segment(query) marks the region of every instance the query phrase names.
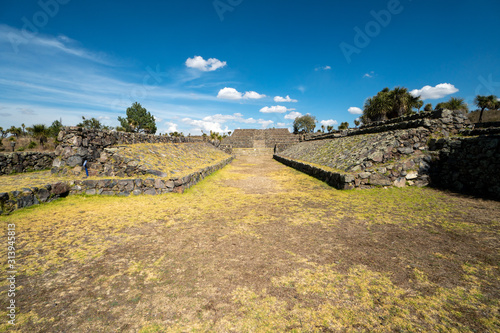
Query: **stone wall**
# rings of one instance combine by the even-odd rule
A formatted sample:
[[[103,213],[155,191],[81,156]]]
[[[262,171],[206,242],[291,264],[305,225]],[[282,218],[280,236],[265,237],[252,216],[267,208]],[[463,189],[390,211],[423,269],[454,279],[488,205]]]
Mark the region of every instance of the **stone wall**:
[[[437,187],[480,196],[489,197],[500,200],[500,135],[489,136],[446,138],[430,141],[429,146],[430,150],[437,153],[434,157],[430,164],[430,171],[429,173],[432,185]]]
[[[285,128],[280,128],[276,129],[265,129],[261,130],[257,129],[235,129],[232,135],[223,139],[222,144],[226,145],[230,145],[234,148],[274,148],[278,144],[294,144],[299,142],[298,136],[292,134]]]
[[[20,191],[15,191],[0,193],[0,214],[8,214],[15,210],[51,201],[64,196],[78,194],[83,194],[92,195],[96,194],[105,195],[115,195],[124,196],[144,194],[153,195],[173,192],[180,193],[197,183],[209,175],[230,163],[234,159],[234,155],[226,159],[215,164],[194,172],[181,178],[166,179],[156,178],[142,179],[138,178],[128,179],[111,179],[89,180],[80,180],[51,184],[41,187],[24,188]]]
[[[495,128],[490,127],[481,131],[483,135],[479,137],[463,137],[464,134],[479,130],[472,128],[461,112],[457,111],[442,110],[403,118],[402,124],[394,120],[383,123],[376,123],[359,130],[347,131],[341,136],[320,140],[307,140],[274,155],[274,159],[322,180],[339,189],[358,188],[368,188],[378,186],[391,186],[402,187],[410,185],[419,186],[431,185],[451,190],[496,198],[500,198],[500,152],[499,135],[495,135]],[[441,138],[455,133],[461,136]]]
[[[52,166],[53,161],[55,157],[55,153],[39,152],[14,152],[10,153],[0,153],[0,175],[15,173],[19,173],[33,171],[48,169]]]
[[[54,159],[53,166],[58,168],[66,166],[73,167],[82,165],[83,161],[93,162],[97,160],[104,149],[115,145],[141,143],[166,143],[189,142],[203,142],[202,136],[184,137],[177,137],[161,136],[138,133],[132,133],[112,131],[105,131],[89,129],[85,129],[80,127],[65,127],[59,132],[57,140],[61,143],[56,147],[55,154],[56,158]]]
[[[375,122],[361,126],[360,128],[341,131],[337,131],[333,133],[318,134],[316,133],[305,136],[304,141],[319,140],[374,133],[379,133],[398,130],[403,130],[415,128],[424,128],[435,134],[439,134],[446,137],[450,135],[458,134],[462,131],[473,127],[466,116],[462,111],[458,110],[453,111],[444,109],[436,111],[420,112],[413,115],[405,116],[392,119],[385,121]]]

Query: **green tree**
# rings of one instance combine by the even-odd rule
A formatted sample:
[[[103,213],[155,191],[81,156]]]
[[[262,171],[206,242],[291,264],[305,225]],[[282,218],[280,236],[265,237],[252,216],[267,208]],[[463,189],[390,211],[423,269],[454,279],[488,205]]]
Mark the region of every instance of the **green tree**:
[[[313,133],[316,126],[316,122],[317,122],[315,117],[308,114],[303,116],[295,118],[293,125],[293,130],[295,134],[300,133]]]
[[[360,124],[360,121],[356,119],[355,121],[354,119],[354,123],[357,128]]]
[[[22,129],[19,127],[11,126],[8,131],[10,133],[14,136],[16,137],[16,140],[22,133]]]
[[[8,130],[4,130],[3,127],[0,127],[0,140],[6,138],[9,132]]]
[[[446,103],[447,107],[451,110],[462,110],[468,112],[468,107],[463,98],[457,98],[453,97],[447,102]]]
[[[63,125],[62,125],[61,121],[55,119],[49,128],[50,136],[54,137],[58,137],[57,136]]]
[[[429,103],[425,105],[424,110],[425,111],[431,111],[433,110],[432,105],[433,104]]]
[[[419,113],[420,111],[420,110],[424,104],[425,103],[421,100],[417,100],[419,101],[416,101],[415,106],[418,110]]]
[[[474,104],[480,108],[481,108],[480,114],[478,122],[482,122],[483,113],[485,109],[493,110],[498,108],[498,98],[494,95],[485,96],[477,95],[475,99],[474,100]]]
[[[332,125],[328,125],[327,128],[328,133],[330,133],[334,130],[334,126]]]
[[[154,116],[143,107],[138,102],[134,102],[131,107],[127,108],[126,112],[127,118],[117,117],[121,124],[121,129],[123,129],[127,132],[135,132],[139,133],[142,132],[150,134],[156,133],[157,129],[155,121]]]
[[[338,129],[340,130],[344,130],[349,128],[349,123],[347,122],[343,122],[339,125]]]
[[[103,124],[97,119],[93,117],[89,119],[86,119],[83,115],[82,118],[82,122],[76,125],[79,127],[82,127],[87,129],[106,130],[112,130],[113,128],[109,126],[107,126]]]
[[[410,114],[413,113],[413,109],[414,107],[418,108],[421,102],[420,97],[414,97],[408,92],[407,88],[401,87],[395,87],[392,91],[388,88],[385,88],[374,96],[367,99],[364,105],[363,115],[361,119],[363,123],[367,123],[375,121],[383,121],[388,119]]]
[[[32,136],[38,139],[41,146],[44,147],[44,143],[47,142],[47,139],[50,135],[50,129],[44,124],[36,124],[32,126]]]
[[[25,133],[25,129],[26,127],[24,123],[21,124],[22,130],[22,134],[23,136],[27,133]]]

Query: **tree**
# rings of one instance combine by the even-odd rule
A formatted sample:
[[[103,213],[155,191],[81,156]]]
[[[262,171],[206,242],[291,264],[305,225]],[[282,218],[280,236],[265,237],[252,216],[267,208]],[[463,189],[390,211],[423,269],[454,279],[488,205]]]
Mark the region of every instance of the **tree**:
[[[481,109],[480,113],[479,120],[478,122],[482,122],[483,113],[485,109],[493,110],[498,108],[498,98],[494,95],[485,96],[477,95],[475,99],[474,98],[474,103]]]
[[[425,111],[431,111],[433,110],[432,105],[433,104],[429,103],[425,105],[424,110]]]
[[[0,140],[1,140],[7,137],[7,136],[9,132],[8,130],[4,130],[3,127],[0,127]]]
[[[330,133],[334,130],[334,126],[332,125],[328,125],[327,128],[328,133]]]
[[[10,133],[14,136],[16,137],[16,139],[21,135],[22,131],[23,130],[19,127],[11,126],[8,131]]]
[[[321,132],[324,133],[325,131],[325,125],[321,125]]]
[[[25,133],[25,129],[26,127],[24,123],[21,124],[22,130],[22,134],[24,137]]]
[[[436,106],[435,110],[445,109],[454,110],[460,110],[468,112],[468,107],[463,98],[459,98],[452,97],[449,101],[445,102],[438,103]]]
[[[86,119],[83,115],[82,118],[82,122],[76,125],[79,127],[82,127],[87,129],[106,130],[112,130],[113,128],[109,126],[103,124],[97,119],[93,117],[89,119]]]
[[[364,106],[363,115],[361,119],[363,123],[367,123],[375,121],[383,121],[392,118],[399,117],[405,115],[411,114],[414,107],[418,108],[421,102],[420,97],[415,97],[408,92],[407,88],[401,87],[395,87],[392,91],[388,88],[385,88],[374,96],[367,99]]]
[[[154,134],[157,130],[155,121],[154,117],[147,109],[142,107],[140,103],[134,102],[131,107],[127,108],[126,112],[127,118],[117,117],[121,124],[121,129],[123,129],[127,132],[132,132]]]
[[[55,119],[49,128],[50,136],[54,137],[58,137],[57,136],[63,125],[62,125],[61,121]]]
[[[315,117],[308,114],[303,116],[295,118],[295,119],[293,124],[294,134],[303,133],[313,133],[316,126],[316,122],[317,122]]]
[[[360,121],[356,119],[355,121],[354,119],[354,123],[357,128],[360,124]]]
[[[32,135],[39,140],[41,146],[44,147],[44,143],[47,142],[47,139],[50,134],[50,129],[44,124],[36,124],[32,126]]]
[[[339,125],[338,129],[341,130],[345,130],[349,128],[349,123],[347,122],[343,122]]]
[[[420,110],[424,104],[425,103],[421,100],[417,100],[419,101],[416,101],[415,106],[418,110],[419,113],[420,111]]]

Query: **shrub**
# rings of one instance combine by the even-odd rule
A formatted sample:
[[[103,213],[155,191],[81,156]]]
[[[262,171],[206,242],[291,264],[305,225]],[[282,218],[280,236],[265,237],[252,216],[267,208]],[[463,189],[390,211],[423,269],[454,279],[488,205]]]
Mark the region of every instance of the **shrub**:
[[[32,141],[28,144],[27,148],[30,149],[32,149],[36,147],[37,146],[36,142]]]

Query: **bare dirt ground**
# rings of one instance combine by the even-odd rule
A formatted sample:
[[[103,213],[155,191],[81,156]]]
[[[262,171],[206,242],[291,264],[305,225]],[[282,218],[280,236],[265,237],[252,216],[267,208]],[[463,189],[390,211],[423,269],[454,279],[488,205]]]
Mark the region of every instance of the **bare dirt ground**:
[[[500,331],[499,312],[500,287],[499,248],[500,203],[418,188],[338,191],[308,176],[286,167],[266,156],[240,156],[230,165],[183,194],[119,198],[76,196],[38,207],[17,212],[2,222],[16,225],[18,266],[16,302],[19,306],[16,326],[6,326],[7,283],[3,283],[0,290],[1,304],[0,331],[35,332],[271,332],[278,331],[317,332],[430,331],[489,332]],[[7,244],[6,236],[2,235],[1,242]]]

